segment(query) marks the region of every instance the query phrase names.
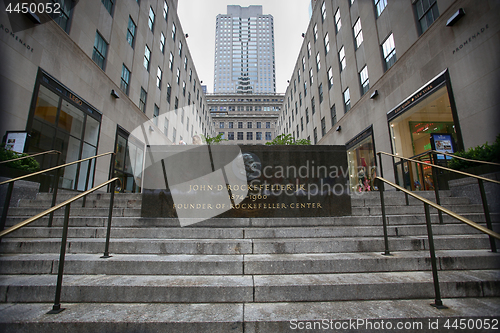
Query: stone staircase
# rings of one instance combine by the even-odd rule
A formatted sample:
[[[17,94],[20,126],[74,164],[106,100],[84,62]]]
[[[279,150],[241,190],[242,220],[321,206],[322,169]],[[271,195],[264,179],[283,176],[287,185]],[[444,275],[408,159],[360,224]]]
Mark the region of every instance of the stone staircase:
[[[412,197],[407,207],[402,193],[387,191],[386,195],[390,256],[385,256],[380,202],[378,191],[352,197],[352,216],[325,218],[264,218],[212,219],[181,229],[176,219],[140,218],[141,196],[137,194],[118,194],[115,198],[110,248],[111,259],[100,258],[104,250],[109,200],[109,194],[91,194],[84,209],[79,201],[72,204],[61,301],[66,310],[56,315],[46,315],[54,299],[64,210],[56,211],[52,228],[47,227],[48,218],[44,218],[3,238],[0,245],[0,331],[5,332],[62,331],[83,332],[155,332],[159,331],[202,332],[288,332],[308,322],[317,323],[324,319],[333,320],[421,320],[426,326],[430,320],[449,318],[499,316],[500,310],[500,255],[490,251],[488,237],[446,215],[443,224],[438,224],[437,211],[431,208],[435,246],[437,250],[440,286],[444,304],[450,309],[440,310],[430,306],[434,297],[423,205]],[[35,200],[23,199],[9,209],[9,227],[51,206],[51,195],[40,193]],[[481,205],[470,204],[467,198],[450,197],[450,191],[442,191],[441,202],[444,206],[476,222],[484,222]],[[423,196],[433,200],[434,192],[419,192]],[[71,194],[61,193],[58,199],[63,202]],[[492,214],[496,231],[500,217]]]

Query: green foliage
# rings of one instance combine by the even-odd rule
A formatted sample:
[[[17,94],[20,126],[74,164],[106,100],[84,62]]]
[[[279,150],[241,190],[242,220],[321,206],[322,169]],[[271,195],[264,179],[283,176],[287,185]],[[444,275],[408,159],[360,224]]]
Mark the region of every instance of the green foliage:
[[[12,168],[23,170],[30,172],[35,172],[39,170],[40,166],[36,159],[31,157],[23,159],[2,164]],[[6,150],[3,146],[0,149],[0,161],[5,161],[18,158],[20,157],[29,156],[28,154],[21,154],[10,150]]]
[[[221,138],[223,137],[223,133],[219,133],[218,135],[214,137],[206,136],[202,135],[202,138],[203,142],[209,145],[216,144],[218,144],[223,141],[228,141],[228,140]]]
[[[457,156],[470,159],[499,163],[500,163],[500,133],[496,138],[495,142],[491,145],[488,145],[488,143],[483,144],[476,147],[472,147],[466,151],[459,151],[453,155]],[[480,165],[479,163],[476,163],[453,158],[448,164],[450,168],[458,170],[463,170],[472,167]]]
[[[291,134],[282,134],[278,136],[274,139],[275,140],[266,143],[266,145],[311,145],[311,144],[310,140],[305,139],[295,140],[292,136]]]

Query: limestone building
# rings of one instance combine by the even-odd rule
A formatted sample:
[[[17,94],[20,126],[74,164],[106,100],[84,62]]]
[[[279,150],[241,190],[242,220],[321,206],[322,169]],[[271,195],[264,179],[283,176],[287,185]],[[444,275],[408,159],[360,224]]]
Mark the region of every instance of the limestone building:
[[[500,44],[498,38],[500,27],[500,1],[446,0],[415,0],[409,1],[373,0],[312,0],[313,13],[288,86],[276,128],[277,134],[290,133],[296,138],[308,138],[315,144],[347,144],[352,190],[358,190],[364,179],[374,179],[377,164],[375,151],[385,151],[407,157],[420,155],[431,149],[432,143],[454,150],[463,149],[494,141],[499,132],[500,117],[498,87],[500,75]],[[390,179],[396,178],[401,182],[403,175],[411,178],[410,187],[423,186],[430,170],[407,169],[399,164],[394,172],[391,159],[387,157],[383,174]]]
[[[139,192],[141,185],[132,178],[129,152],[135,155],[133,159],[140,164],[146,148],[144,142],[135,141],[128,135],[138,126],[149,121],[148,130],[164,136],[167,143],[178,143],[181,139],[189,143],[193,135],[200,134],[210,135],[214,133],[210,113],[176,10],[178,0],[123,0],[119,1],[101,0],[84,0],[73,6],[71,1],[65,1],[61,14],[43,24],[43,15],[16,14],[9,17],[3,7],[0,16],[0,48],[2,56],[0,78],[2,87],[0,132],[13,131],[29,133],[24,151],[35,152],[54,149],[62,151],[61,162],[69,162],[97,154],[113,151],[117,153],[115,165],[116,174],[122,178],[124,192]],[[84,165],[66,168],[60,184],[63,188],[79,190],[84,188],[88,168]],[[91,169],[90,183],[99,184],[109,177],[110,161],[108,157],[99,159]],[[43,168],[53,165],[56,161],[47,157],[40,160]]]
[[[276,130],[276,123],[283,101],[283,95],[277,94],[209,94],[207,97],[207,103],[210,109],[213,121],[213,126],[216,134],[222,133],[225,140],[221,144],[264,144],[274,139]]]

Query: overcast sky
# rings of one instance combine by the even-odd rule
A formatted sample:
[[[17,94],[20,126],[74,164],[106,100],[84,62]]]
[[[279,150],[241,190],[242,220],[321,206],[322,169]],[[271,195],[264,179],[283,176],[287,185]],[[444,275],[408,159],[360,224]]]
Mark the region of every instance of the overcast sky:
[[[187,41],[199,78],[207,88],[207,93],[213,93],[214,56],[215,50],[215,26],[217,14],[227,14],[227,5],[238,5],[245,7],[252,5],[263,5],[263,14],[272,14],[274,19],[275,55],[276,77],[276,93],[285,93],[287,82],[290,78],[303,40],[301,34],[306,31],[309,21],[309,8],[310,0],[235,0],[231,1],[225,0],[179,0],[178,9],[178,14],[184,32],[189,35]]]

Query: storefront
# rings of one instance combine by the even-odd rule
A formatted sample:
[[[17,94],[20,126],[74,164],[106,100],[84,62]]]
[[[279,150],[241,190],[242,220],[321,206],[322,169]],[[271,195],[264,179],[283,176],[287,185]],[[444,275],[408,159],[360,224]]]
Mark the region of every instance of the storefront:
[[[354,138],[347,142],[346,145],[348,156],[348,162],[350,178],[350,185],[351,193],[377,190],[377,188],[374,184],[374,180],[377,175],[376,170],[377,166],[373,136],[373,127],[370,126]]]
[[[27,152],[34,153],[52,150],[60,150],[59,165],[96,155],[99,137],[102,114],[44,71],[39,69],[32,101],[26,130],[30,134]],[[84,190],[86,181],[89,161],[64,168],[59,179],[59,187],[67,189]],[[56,165],[56,155],[42,155],[38,159],[42,170]],[[89,179],[88,188],[92,187],[95,165],[95,161],[92,161]]]
[[[459,124],[448,74],[446,70],[409,97],[399,105],[387,114],[393,154],[409,158],[414,158],[430,163],[430,157],[428,153],[432,148],[433,144],[431,139],[437,135],[448,138],[447,151],[452,152],[459,148],[463,147]],[[416,166],[412,163],[402,162],[396,158],[396,181],[401,185],[412,190],[430,190],[434,188],[432,177],[432,168],[428,166]]]

